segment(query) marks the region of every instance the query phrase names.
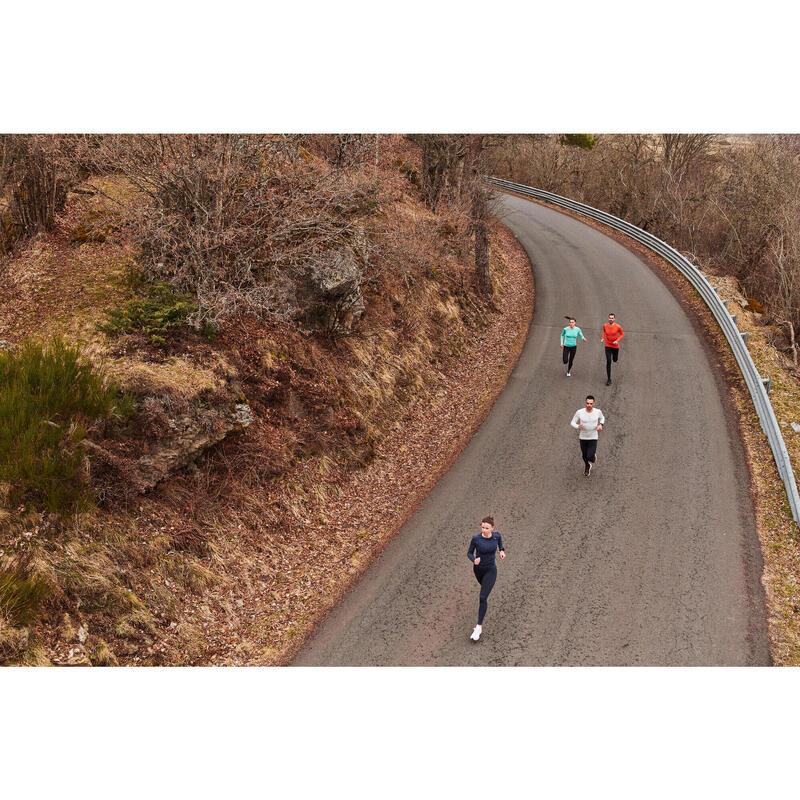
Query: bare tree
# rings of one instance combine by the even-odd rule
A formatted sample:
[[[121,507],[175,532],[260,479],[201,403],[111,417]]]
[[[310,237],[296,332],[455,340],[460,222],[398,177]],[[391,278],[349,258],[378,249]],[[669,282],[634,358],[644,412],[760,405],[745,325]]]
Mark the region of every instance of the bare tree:
[[[57,213],[63,209],[69,189],[73,187],[78,179],[77,137],[38,135],[6,135],[0,135],[0,199],[5,198],[6,212],[3,216],[0,234],[0,250],[7,250],[19,239],[37,232],[50,230],[53,226]]]
[[[788,332],[793,363],[798,366],[798,356],[795,331],[795,325],[800,316],[800,250],[797,243],[800,238],[800,226],[797,219],[792,222],[786,220],[783,231],[776,239],[772,246],[772,253],[775,267],[777,296],[774,305],[773,317],[777,323],[787,328]]]
[[[675,182],[679,183],[691,170],[695,169],[712,156],[713,150],[719,137],[712,134],[662,134],[663,157],[664,167]]]
[[[410,137],[422,146],[422,167],[421,171],[423,195],[431,209],[435,212],[443,200],[452,201],[460,196],[465,161],[468,153],[468,145],[465,135],[441,134],[425,134]]]
[[[487,199],[487,189],[483,181],[485,171],[484,158],[485,135],[469,135],[469,181],[471,201],[471,231],[474,237],[474,254],[477,283],[481,293],[490,297],[493,292],[490,270],[489,225],[489,211]]]

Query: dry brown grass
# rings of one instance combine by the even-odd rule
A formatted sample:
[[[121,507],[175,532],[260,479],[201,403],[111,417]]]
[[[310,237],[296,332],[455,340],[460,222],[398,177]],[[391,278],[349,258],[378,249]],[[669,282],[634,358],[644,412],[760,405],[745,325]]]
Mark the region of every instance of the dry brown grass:
[[[131,293],[124,279],[133,262],[130,249],[122,236],[109,237],[105,242],[89,241],[81,245],[71,241],[71,233],[84,217],[91,215],[101,218],[113,229],[122,223],[121,209],[101,196],[71,195],[64,213],[59,217],[53,234],[33,238],[5,265],[4,278],[0,290],[0,336],[16,342],[29,334],[42,339],[54,333],[88,345],[105,339],[95,328],[105,307],[120,301]],[[108,179],[104,182],[110,185],[113,181]]]
[[[171,356],[160,362],[144,362],[134,354],[116,358],[107,356],[107,346],[104,352],[97,354],[103,361],[110,377],[117,381],[123,389],[134,391],[139,395],[170,396],[186,401],[191,401],[204,393],[224,391],[228,381],[236,376],[236,370],[223,353],[210,351],[206,360],[211,363],[199,364],[191,357]]]

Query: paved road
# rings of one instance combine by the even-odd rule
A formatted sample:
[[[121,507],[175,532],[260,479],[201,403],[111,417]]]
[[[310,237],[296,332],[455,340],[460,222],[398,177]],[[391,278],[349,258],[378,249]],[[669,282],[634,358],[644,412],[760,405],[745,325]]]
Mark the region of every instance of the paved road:
[[[528,339],[515,371],[487,419],[458,460],[377,561],[299,653],[296,665],[769,665],[760,557],[742,447],[734,435],[714,368],[692,324],[669,290],[637,256],[614,240],[568,216],[519,198],[504,196],[501,215],[520,240],[534,264],[536,307]],[[482,640],[477,645],[467,639],[477,619],[478,587],[465,551],[482,515],[494,511],[507,551],[488,609]],[[589,479],[583,477],[577,435],[568,422],[590,392],[608,419],[598,447],[599,464]],[[627,333],[611,387],[606,387],[600,327],[612,311]],[[580,345],[571,379],[564,376],[558,340],[564,314],[573,314],[590,341]]]

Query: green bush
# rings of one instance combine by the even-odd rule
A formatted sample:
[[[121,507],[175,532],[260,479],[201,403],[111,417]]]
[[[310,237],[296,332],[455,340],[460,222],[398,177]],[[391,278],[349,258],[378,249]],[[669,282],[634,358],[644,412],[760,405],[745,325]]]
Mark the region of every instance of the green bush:
[[[565,134],[561,136],[560,141],[562,145],[576,147],[587,150],[592,150],[598,142],[600,137],[589,134]]]
[[[20,504],[59,513],[69,513],[90,504],[92,495],[81,474],[82,452],[76,446],[85,435],[85,426],[93,419],[111,414],[115,410],[130,413],[130,396],[125,396],[118,402],[118,387],[106,380],[80,355],[80,351],[55,338],[46,344],[27,342],[12,351],[0,351],[0,481],[9,485],[8,500],[12,507]]]
[[[150,343],[163,343],[168,331],[185,325],[189,316],[197,310],[197,301],[190,296],[177,294],[169,284],[158,282],[144,286],[139,289],[144,295],[133,298],[123,307],[106,311],[107,321],[100,325],[100,329],[112,336],[139,331],[146,335]]]

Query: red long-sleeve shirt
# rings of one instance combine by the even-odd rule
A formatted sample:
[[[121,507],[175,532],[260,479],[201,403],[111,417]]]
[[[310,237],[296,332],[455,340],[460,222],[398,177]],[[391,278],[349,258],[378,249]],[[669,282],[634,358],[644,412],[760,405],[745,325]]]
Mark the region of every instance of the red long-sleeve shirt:
[[[605,346],[615,348],[619,348],[619,342],[624,336],[624,332],[620,325],[616,323],[611,324],[605,323],[603,326],[603,335],[605,342]]]

